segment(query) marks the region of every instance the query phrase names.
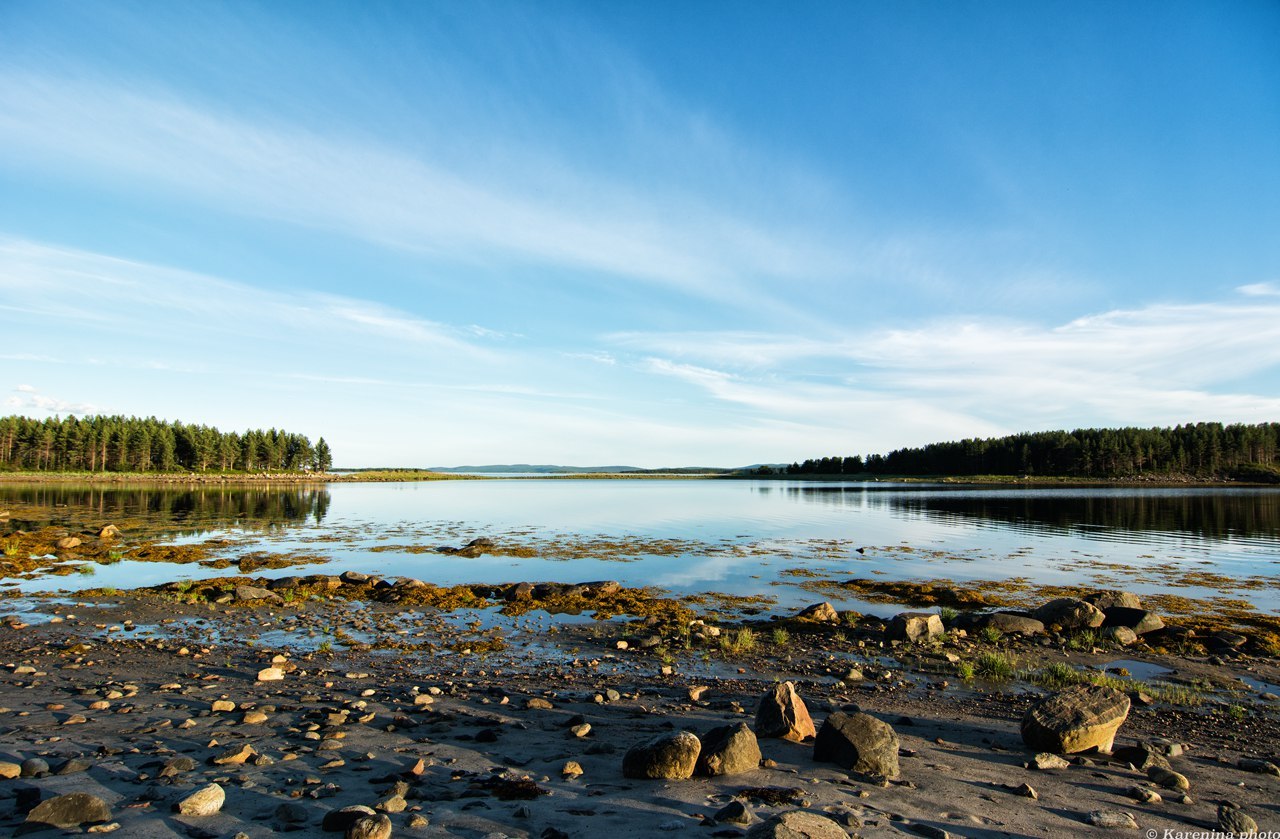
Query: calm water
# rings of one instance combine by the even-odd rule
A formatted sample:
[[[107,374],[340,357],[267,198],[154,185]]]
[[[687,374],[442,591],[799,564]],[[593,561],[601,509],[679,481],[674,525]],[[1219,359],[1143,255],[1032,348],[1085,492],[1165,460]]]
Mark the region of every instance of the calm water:
[[[1136,591],[1171,591],[1190,596],[1237,596],[1270,611],[1280,611],[1280,489],[982,489],[882,483],[831,484],[693,480],[575,480],[560,479],[333,485],[313,488],[206,489],[0,486],[0,507],[14,513],[10,529],[56,522],[67,510],[90,510],[94,521],[144,520],[178,543],[229,537],[228,558],[252,551],[308,554],[310,565],[253,572],[265,576],[352,569],[392,576],[409,575],[437,583],[615,579],[627,585],[653,585],[679,592],[712,590],[736,594],[768,594],[785,607],[821,599],[796,587],[798,569],[825,578],[997,580],[1021,576],[1038,583],[1120,585]],[[228,574],[194,565],[166,566],[125,560],[84,574],[23,579],[19,587],[31,591],[107,586],[134,587],[182,578]],[[538,557],[486,556],[470,559],[403,549],[462,544],[477,536],[490,536],[503,545],[533,548]]]

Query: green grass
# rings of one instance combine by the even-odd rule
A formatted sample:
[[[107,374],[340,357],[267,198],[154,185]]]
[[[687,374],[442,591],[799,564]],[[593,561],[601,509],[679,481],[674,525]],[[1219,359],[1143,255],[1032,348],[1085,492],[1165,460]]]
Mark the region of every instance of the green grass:
[[[790,640],[790,633],[784,628],[778,627],[773,629],[770,635],[771,643],[776,646],[784,646],[788,644]]]
[[[1066,647],[1071,650],[1076,651],[1088,652],[1099,645],[1100,639],[1098,632],[1093,629],[1080,629],[1071,634],[1066,643]]]
[[[1000,630],[990,626],[986,626],[978,631],[977,636],[980,641],[993,644],[997,643],[1003,638],[1003,634]]]
[[[959,611],[953,607],[947,606],[941,606],[938,613],[944,625],[948,625],[956,620],[959,615]]]
[[[733,632],[725,633],[720,636],[720,648],[723,653],[736,655],[745,653],[755,649],[756,643],[756,634],[749,628],[743,627]]]
[[[3,547],[3,552],[6,557],[16,557],[20,552],[20,546],[15,540],[6,540]]]
[[[969,681],[973,679],[976,674],[974,666],[970,663],[966,661],[960,661],[955,664],[956,673],[959,678],[965,681]]]
[[[1088,684],[1109,687],[1124,693],[1140,691],[1149,695],[1154,701],[1182,707],[1195,707],[1203,704],[1205,700],[1203,692],[1195,687],[1156,681],[1148,682],[1118,678],[1095,671],[1077,669],[1061,662],[1055,662],[1037,670],[1019,672],[1019,678],[1037,686],[1052,690],[1058,690],[1075,685]]]
[[[991,651],[980,653],[974,663],[974,669],[977,675],[983,678],[991,680],[1012,680],[1017,674],[1016,660],[1009,654]]]

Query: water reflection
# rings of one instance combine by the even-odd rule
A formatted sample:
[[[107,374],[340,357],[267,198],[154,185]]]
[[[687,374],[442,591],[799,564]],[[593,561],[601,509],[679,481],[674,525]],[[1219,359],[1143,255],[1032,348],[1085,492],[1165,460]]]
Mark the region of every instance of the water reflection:
[[[1007,528],[1029,533],[1058,534],[1087,532],[1104,538],[1107,532],[1129,534],[1154,533],[1192,535],[1206,539],[1275,538],[1280,535],[1280,492],[1249,489],[1007,489],[965,489],[930,486],[908,489],[861,485],[789,486],[785,490],[790,497],[808,502],[885,510],[907,517],[917,516],[944,522],[965,522],[979,526]]]
[[[176,487],[168,485],[117,487],[94,485],[71,485],[42,484],[0,487],[0,503],[18,505],[11,520],[13,527],[32,529],[65,522],[68,510],[79,515],[91,515],[106,523],[141,518],[150,525],[178,535],[194,535],[208,531],[230,527],[273,530],[284,526],[323,522],[329,508],[331,495],[325,487],[269,486],[239,487],[216,486]]]

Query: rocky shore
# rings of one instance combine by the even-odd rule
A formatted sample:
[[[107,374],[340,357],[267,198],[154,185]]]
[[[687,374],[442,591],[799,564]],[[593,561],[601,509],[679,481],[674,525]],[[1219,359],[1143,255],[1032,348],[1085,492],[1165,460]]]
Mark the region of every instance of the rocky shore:
[[[405,836],[510,837],[667,836],[1064,836],[1280,829],[1280,668],[1263,639],[1170,626],[1122,591],[1055,600],[1029,612],[906,613],[887,621],[817,604],[790,618],[728,620],[608,582],[438,588],[417,580],[382,580],[353,572],[269,580],[239,577],[45,601],[0,623],[0,830],[110,832],[129,837]]]

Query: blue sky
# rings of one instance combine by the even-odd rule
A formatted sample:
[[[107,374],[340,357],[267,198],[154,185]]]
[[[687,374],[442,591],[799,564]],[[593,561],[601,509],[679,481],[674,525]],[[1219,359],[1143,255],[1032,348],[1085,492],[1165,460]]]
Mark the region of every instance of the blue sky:
[[[0,392],[8,414],[124,413],[215,424],[223,430],[275,426],[330,440],[339,466],[519,462],[744,465],[1038,429],[1280,419],[1280,4],[1272,2],[993,3],[481,2],[96,3],[8,0],[0,5]]]

